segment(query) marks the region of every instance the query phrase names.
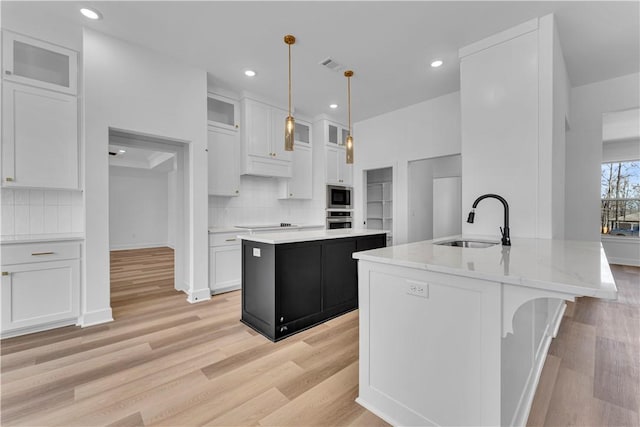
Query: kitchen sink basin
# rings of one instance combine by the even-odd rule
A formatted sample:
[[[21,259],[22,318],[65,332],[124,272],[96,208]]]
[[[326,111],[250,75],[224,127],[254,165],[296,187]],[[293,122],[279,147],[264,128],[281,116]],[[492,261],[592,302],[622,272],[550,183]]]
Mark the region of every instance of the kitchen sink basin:
[[[437,245],[451,246],[455,247],[474,248],[485,248],[493,246],[499,244],[499,242],[488,241],[470,240],[453,240],[451,241],[447,241],[435,243]]]

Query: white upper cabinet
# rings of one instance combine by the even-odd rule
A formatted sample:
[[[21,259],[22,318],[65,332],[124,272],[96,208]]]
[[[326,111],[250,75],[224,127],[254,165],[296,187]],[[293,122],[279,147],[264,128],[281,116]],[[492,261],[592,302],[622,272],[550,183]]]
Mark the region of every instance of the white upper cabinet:
[[[242,173],[251,175],[281,177],[292,177],[292,153],[284,150],[284,129],[287,112],[269,105],[250,99],[244,98],[241,102],[242,121],[243,125],[242,140],[242,152],[241,156],[242,166]]]
[[[77,100],[75,96],[4,81],[2,100],[3,104],[2,113],[3,122],[2,131],[2,186],[31,187],[65,189],[79,189],[77,114]]]
[[[339,146],[337,147],[325,146],[326,160],[326,180],[327,184],[335,185],[352,186],[352,165],[346,164],[346,151],[345,147]]]
[[[297,121],[295,125],[295,145],[302,144],[307,145],[307,146],[311,144],[311,125],[307,123],[301,121]]]
[[[325,168],[325,183],[331,185],[335,185],[352,186],[353,181],[352,176],[352,165],[346,164],[346,153],[345,145],[348,134],[348,127],[325,119],[318,119],[314,124],[313,131],[316,144],[314,149],[315,155],[319,155],[320,159],[324,159],[324,165],[319,161],[315,163]],[[323,143],[318,144],[319,141]]]
[[[223,129],[210,126],[208,132],[208,191],[209,195],[222,196],[238,196],[240,193],[240,138],[237,130]]]
[[[209,93],[207,100],[208,125],[229,130],[237,131],[239,128],[239,104],[236,100],[220,95]]]
[[[6,31],[3,31],[3,79],[74,95],[77,94],[77,55],[75,51]]]
[[[292,165],[292,178],[281,180],[280,188],[281,194],[280,198],[285,199],[312,199],[313,157],[311,142],[311,125],[305,122],[297,121],[295,125],[295,138]]]
[[[285,122],[289,112],[276,108],[270,108],[271,114],[272,128],[271,148],[275,159],[288,161],[292,161],[292,152],[288,151],[285,151]]]
[[[333,122],[325,121],[325,142],[327,145],[338,146],[342,146],[346,145],[346,138],[348,135],[348,128],[342,125]]]

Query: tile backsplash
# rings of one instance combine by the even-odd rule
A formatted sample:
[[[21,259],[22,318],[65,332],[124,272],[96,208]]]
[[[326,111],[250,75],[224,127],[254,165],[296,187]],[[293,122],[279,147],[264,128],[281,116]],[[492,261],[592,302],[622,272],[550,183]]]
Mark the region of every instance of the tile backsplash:
[[[325,211],[324,198],[315,195],[313,200],[279,200],[280,193],[278,179],[252,176],[241,176],[241,182],[240,197],[225,197],[209,196],[209,227],[215,227],[254,224],[276,224],[282,222],[301,224],[313,224],[324,225],[325,220],[324,215]]]
[[[2,216],[0,234],[5,235],[38,234],[48,234],[84,231],[84,219],[83,196],[82,191],[14,189],[4,188],[0,190],[1,200],[0,212]]]

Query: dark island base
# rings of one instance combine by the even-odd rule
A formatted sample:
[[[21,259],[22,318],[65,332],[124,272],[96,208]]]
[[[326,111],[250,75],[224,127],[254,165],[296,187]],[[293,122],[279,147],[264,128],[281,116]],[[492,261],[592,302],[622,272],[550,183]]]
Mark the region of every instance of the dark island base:
[[[274,342],[358,308],[357,261],[352,258],[352,253],[386,246],[386,234],[382,233],[372,236],[354,237],[274,245],[247,240],[243,240],[242,262],[242,316],[241,321]]]

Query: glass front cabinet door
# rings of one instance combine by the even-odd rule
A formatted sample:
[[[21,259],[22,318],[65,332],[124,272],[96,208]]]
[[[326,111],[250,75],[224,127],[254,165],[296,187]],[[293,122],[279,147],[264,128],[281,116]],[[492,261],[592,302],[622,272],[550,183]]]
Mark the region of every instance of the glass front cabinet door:
[[[77,53],[69,49],[6,31],[3,31],[3,79],[73,95],[77,95]]]

